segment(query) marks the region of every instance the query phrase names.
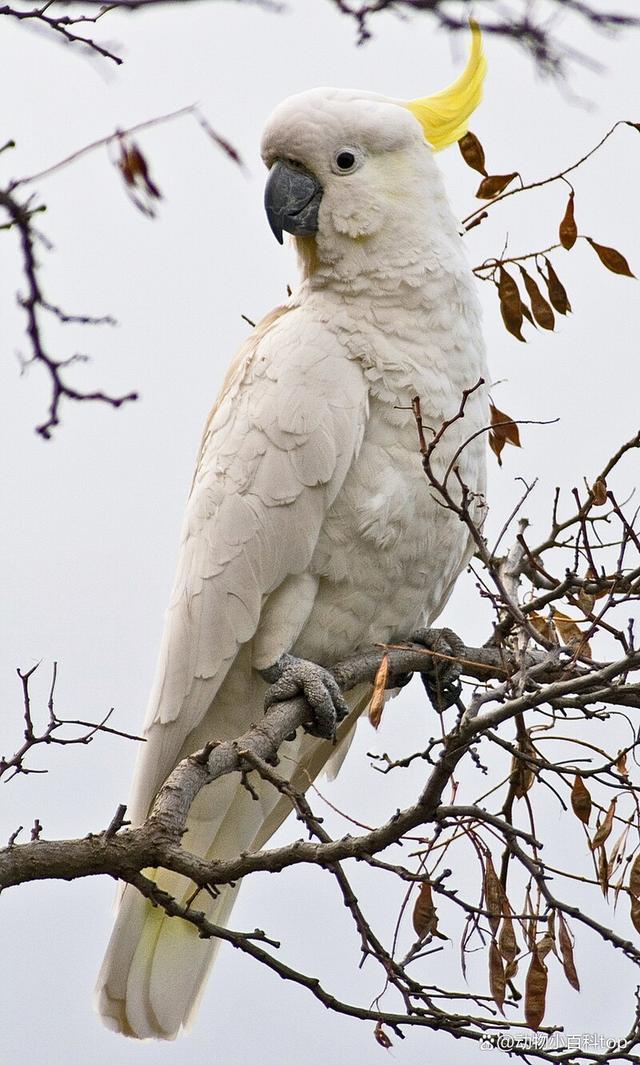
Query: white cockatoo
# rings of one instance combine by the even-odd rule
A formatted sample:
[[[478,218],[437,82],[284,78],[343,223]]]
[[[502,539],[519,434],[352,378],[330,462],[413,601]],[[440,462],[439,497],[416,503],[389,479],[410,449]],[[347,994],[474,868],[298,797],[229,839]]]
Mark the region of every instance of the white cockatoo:
[[[291,97],[276,108],[266,125],[261,152],[269,173],[264,203],[274,235],[293,234],[301,266],[301,283],[288,302],[263,318],[233,361],[204,431],[184,525],[178,569],[166,622],[128,814],[135,825],[143,821],[161,784],[179,760],[211,741],[236,738],[260,717],[270,683],[269,700],[303,690],[316,711],[316,735],[299,733],[283,746],[279,770],[303,790],[336,750],[328,739],[339,722],[337,756],[346,751],[357,717],[370,699],[370,687],[362,684],[343,700],[326,667],[369,644],[404,640],[438,617],[473,549],[465,525],[435,500],[422,471],[411,398],[420,396],[425,426],[437,427],[457,413],[463,392],[487,375],[478,304],[455,218],[448,204],[433,152],[460,139],[480,98],[486,63],[476,27],[467,68],[450,89],[409,103],[359,91],[320,88]],[[194,927],[153,907],[131,887],[125,888],[97,987],[98,1007],[107,1026],[132,1037],[172,1039],[194,1014],[217,944],[199,939]],[[191,809],[183,846],[202,857],[227,858],[263,846],[291,809],[273,787],[256,780],[257,802],[233,773],[201,791]],[[463,442],[488,423],[486,393],[479,387],[441,441],[434,460],[443,471]],[[464,447],[457,460],[461,478],[477,497],[484,492],[485,446],[482,433]],[[215,899],[201,893],[197,902],[213,923],[226,924],[238,889],[228,886]],[[157,870],[157,884],[184,903],[194,887],[178,874]]]

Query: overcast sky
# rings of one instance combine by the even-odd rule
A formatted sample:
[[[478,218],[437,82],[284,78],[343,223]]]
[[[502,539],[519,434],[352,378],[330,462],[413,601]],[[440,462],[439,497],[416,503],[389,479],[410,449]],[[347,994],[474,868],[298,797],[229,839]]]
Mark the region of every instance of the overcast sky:
[[[55,247],[40,254],[47,297],[72,312],[115,315],[116,329],[52,328],[47,337],[58,355],[89,352],[93,361],[69,372],[84,387],[141,392],[141,401],[122,410],[64,405],[62,425],[48,444],[33,433],[48,402],[47,382],[37,366],[20,376],[16,352],[27,353],[23,316],[14,303],[20,265],[13,235],[0,233],[2,517],[1,752],[21,742],[20,693],[14,670],[42,660],[32,690],[43,711],[53,659],[59,662],[57,709],[64,716],[97,719],[115,705],[115,725],[133,731],[140,728],[174,567],[179,527],[202,425],[228,362],[249,328],[240,315],[256,319],[281,300],[297,274],[293,254],[275,243],[263,215],[259,133],[272,108],[284,97],[315,85],[355,86],[405,99],[448,85],[465,59],[467,41],[436,33],[431,19],[378,18],[367,47],[355,48],[353,27],[324,0],[293,0],[279,16],[225,2],[104,19],[103,33],[126,48],[122,68],[96,62],[22,26],[3,24],[0,79],[4,113],[0,142],[14,136],[19,147],[0,156],[1,179],[33,173],[113,130],[198,100],[212,125],[235,144],[248,165],[245,175],[214,147],[191,118],[156,128],[139,138],[164,197],[155,222],[145,218],[129,203],[108,151],[99,151],[35,186],[48,209],[38,222]],[[307,996],[224,946],[193,1034],[171,1045],[141,1046],[104,1031],[90,1008],[92,988],[111,922],[113,883],[93,881],[12,888],[0,900],[3,945],[2,1060],[42,1065],[165,1063],[169,1065],[299,1061],[314,1063],[382,1055],[369,1027],[331,1015]],[[504,333],[492,285],[479,285],[497,404],[517,418],[560,418],[559,424],[525,430],[522,451],[509,448],[502,471],[492,463],[489,498],[496,529],[521,490],[517,477],[541,479],[527,512],[534,520],[547,513],[554,486],[593,477],[610,452],[638,428],[638,283],[606,272],[584,241],[554,258],[575,310],[551,335],[540,332],[523,345]],[[617,118],[638,119],[638,35],[610,41],[569,20],[556,29],[604,68],[571,67],[571,90],[540,78],[520,49],[488,39],[489,72],[485,101],[472,124],[485,146],[491,172],[518,170],[529,180],[552,174],[585,153]],[[379,974],[357,972],[357,944],[329,876],[297,870],[284,877],[255,877],[244,888],[233,917],[235,928],[261,927],[283,941],[283,957],[321,975],[337,993],[366,1004],[380,986]],[[103,829],[127,795],[135,745],[104,736],[87,748],[53,749],[35,763],[51,771],[3,785],[0,839],[38,816],[49,839]],[[378,735],[364,722],[340,779],[322,787],[333,802],[369,824],[412,798],[420,776],[382,777],[371,770],[366,751],[413,751],[436,727],[416,685],[388,708]],[[625,127],[576,177],[576,214],[582,231],[621,250],[640,272],[638,197],[640,134]],[[514,200],[466,238],[472,264],[501,251],[506,235],[514,252],[553,244],[567,191],[556,187]],[[476,1051],[441,1037],[412,1033],[391,1052],[406,1065],[476,1061]],[[470,643],[488,635],[471,580],[462,579],[444,617]],[[439,157],[459,217],[472,210],[477,179],[453,148]],[[566,1009],[568,1031],[593,1030],[594,1001],[585,991],[582,1001],[554,975],[554,1011]],[[612,1027],[629,1016],[613,980],[598,989],[596,1012]],[[402,892],[374,883],[368,912],[391,928]],[[581,933],[578,957],[589,958],[590,945]],[[355,880],[365,900],[368,882],[358,873]],[[346,832],[343,820],[327,820],[334,832]],[[297,828],[288,824],[278,839],[294,837]],[[457,946],[448,949],[455,971]]]

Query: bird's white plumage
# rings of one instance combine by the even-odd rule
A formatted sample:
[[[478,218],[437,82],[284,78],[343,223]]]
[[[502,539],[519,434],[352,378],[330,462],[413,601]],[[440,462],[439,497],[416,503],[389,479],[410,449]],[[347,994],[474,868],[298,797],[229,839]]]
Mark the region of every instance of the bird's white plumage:
[[[410,399],[420,395],[425,425],[437,428],[458,409],[462,392],[486,374],[478,312],[470,274],[439,175],[418,123],[407,110],[369,94],[317,90],[286,101],[269,121],[263,144],[265,162],[294,155],[323,185],[317,236],[298,240],[304,279],[288,305],[261,322],[236,360],[205,431],[185,521],[179,563],[146,723],[147,742],[139,755],[132,808],[134,823],[145,818],[157,789],[179,759],[209,740],[235,738],[259,717],[266,686],[257,671],[273,664],[284,651],[326,665],[372,642],[398,640],[437,617],[472,549],[459,519],[435,503],[421,468]],[[183,922],[162,916],[127,888],[99,980],[99,1006],[107,1024],[132,1036],[172,1038],[191,1015],[215,948]],[[200,793],[191,812],[184,845],[198,854],[223,857],[263,845],[287,814],[286,802],[258,781],[259,803],[230,776]],[[333,748],[305,735],[284,746],[281,768],[302,788],[321,770]],[[461,444],[486,422],[486,396],[480,389],[444,437],[436,460],[443,471]],[[484,492],[484,437],[477,437],[459,456],[460,474],[474,494]],[[348,180],[334,172],[335,151],[356,144],[364,163]],[[226,922],[235,894],[226,888],[216,901],[201,901],[213,922]],[[351,717],[341,726],[340,737],[347,737],[369,694],[365,685],[350,695]],[[158,883],[184,900],[190,885],[175,874],[159,873]]]

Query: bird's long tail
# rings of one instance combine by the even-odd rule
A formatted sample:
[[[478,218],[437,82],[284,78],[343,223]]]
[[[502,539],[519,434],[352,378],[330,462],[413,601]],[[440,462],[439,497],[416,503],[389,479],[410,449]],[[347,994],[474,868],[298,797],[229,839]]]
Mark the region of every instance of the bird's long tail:
[[[129,885],[121,896],[118,914],[96,988],[97,1007],[107,1027],[134,1038],[173,1039],[193,1017],[221,940],[199,938],[197,928],[178,917],[171,918],[159,907],[154,907]],[[184,842],[187,850],[213,860],[233,857],[244,851],[262,848],[290,812],[292,804],[272,787],[259,780],[253,784],[260,798],[256,802],[233,774],[202,790],[192,807]],[[296,790],[305,791],[335,749],[304,736],[282,746],[279,773],[290,778]],[[213,925],[226,925],[237,895],[238,887],[224,886],[214,898],[202,890],[193,902],[193,909],[204,913]],[[356,721],[370,697],[369,685],[361,685],[348,694],[349,715],[339,728],[339,746],[349,744]],[[184,905],[193,896],[194,884],[178,874],[162,870],[152,873],[157,885]]]

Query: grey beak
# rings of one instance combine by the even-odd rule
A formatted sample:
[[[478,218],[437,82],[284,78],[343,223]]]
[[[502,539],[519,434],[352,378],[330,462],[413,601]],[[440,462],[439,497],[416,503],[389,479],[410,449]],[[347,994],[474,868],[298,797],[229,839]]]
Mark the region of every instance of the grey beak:
[[[283,230],[296,235],[310,235],[317,232],[318,224],[318,211],[323,192],[322,187],[314,175],[303,169],[292,166],[283,160],[277,160],[271,168],[265,190],[265,209],[270,226],[279,244],[283,243]]]

